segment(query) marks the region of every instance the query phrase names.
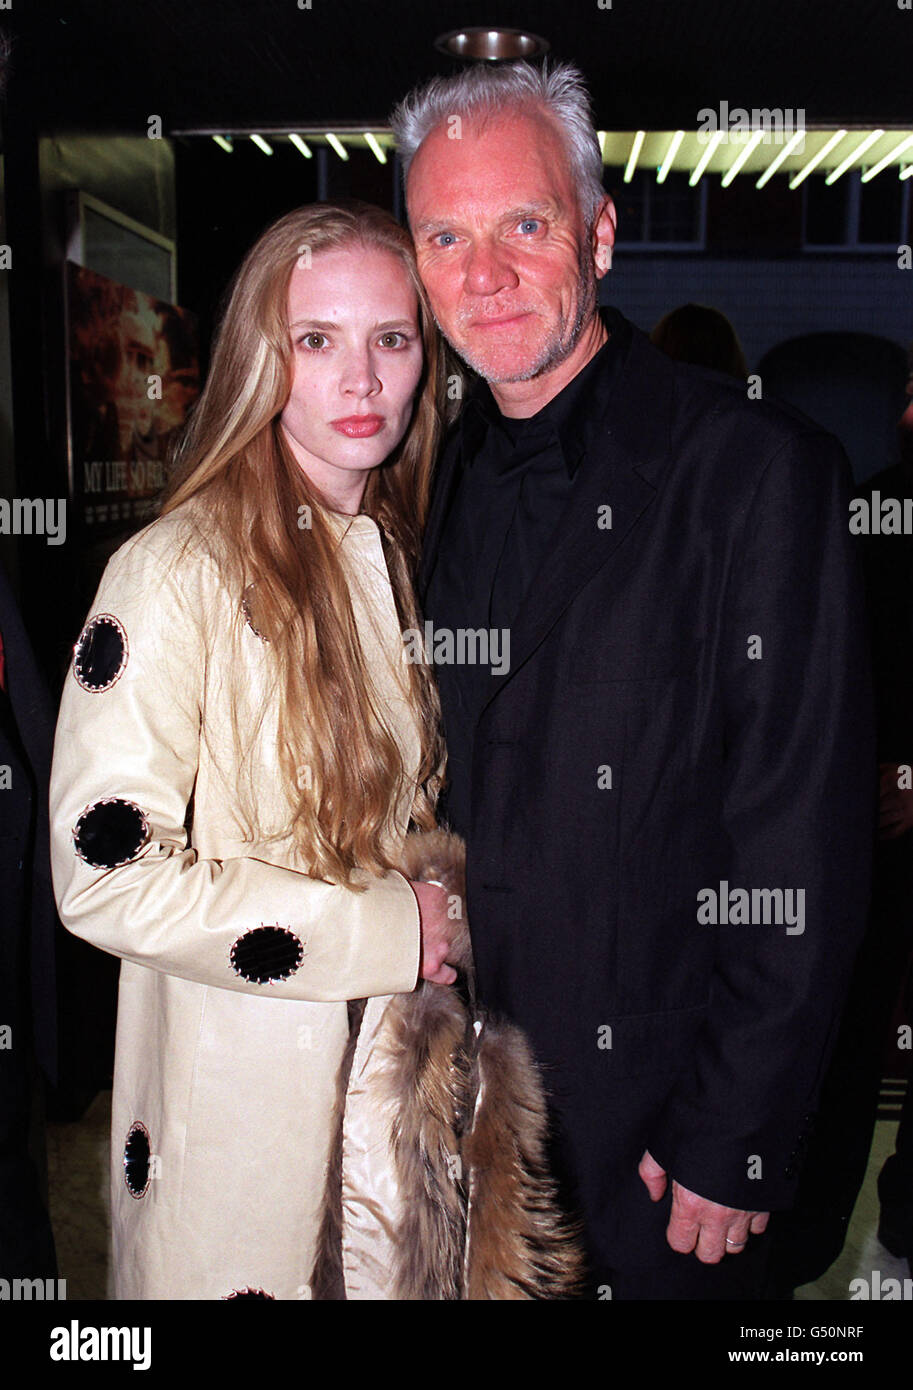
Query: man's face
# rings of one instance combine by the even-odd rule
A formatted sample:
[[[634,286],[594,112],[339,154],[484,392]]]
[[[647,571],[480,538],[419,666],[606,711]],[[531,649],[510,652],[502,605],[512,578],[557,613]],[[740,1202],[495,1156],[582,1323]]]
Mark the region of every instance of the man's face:
[[[568,358],[596,307],[596,279],[607,267],[596,263],[597,242],[610,247],[614,225],[610,203],[597,222],[596,237],[587,237],[565,143],[548,116],[533,112],[505,115],[480,124],[463,118],[459,138],[451,138],[453,123],[442,123],[424,140],[410,167],[407,192],[409,214],[420,270],[439,326],[467,364],[492,383],[529,380]]]

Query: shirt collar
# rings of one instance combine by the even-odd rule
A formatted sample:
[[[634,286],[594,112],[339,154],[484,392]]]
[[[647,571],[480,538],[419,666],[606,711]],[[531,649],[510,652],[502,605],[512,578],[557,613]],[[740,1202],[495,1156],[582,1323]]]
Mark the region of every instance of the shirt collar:
[[[521,428],[516,444],[525,447],[544,442],[551,436],[557,436],[569,477],[575,475],[585,449],[585,426],[589,416],[587,401],[594,395],[603,400],[621,369],[631,338],[630,324],[616,309],[607,307],[599,311],[610,337],[569,383],[537,413],[521,422],[510,421],[507,425],[487,382],[476,380],[468,397],[463,420],[464,462],[471,467],[478,446],[489,429],[497,429],[508,439],[516,432],[510,426],[520,422]]]

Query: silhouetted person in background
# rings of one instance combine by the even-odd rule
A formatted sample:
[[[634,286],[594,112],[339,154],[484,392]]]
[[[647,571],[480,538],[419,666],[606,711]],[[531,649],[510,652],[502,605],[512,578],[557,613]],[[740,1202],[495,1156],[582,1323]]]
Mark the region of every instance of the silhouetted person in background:
[[[668,313],[655,326],[650,335],[653,344],[675,361],[708,367],[744,380],[748,377],[747,363],[736,332],[728,318],[719,311],[709,306],[688,303]]]

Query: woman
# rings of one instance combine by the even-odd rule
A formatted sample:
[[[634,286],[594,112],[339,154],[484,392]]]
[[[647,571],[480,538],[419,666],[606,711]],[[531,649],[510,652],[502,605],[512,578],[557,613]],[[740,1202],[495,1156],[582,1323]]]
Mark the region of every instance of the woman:
[[[347,1000],[369,996],[369,1007],[423,979],[450,983],[445,890],[409,881],[394,870],[409,822],[430,828],[442,755],[437,703],[427,666],[403,662],[402,630],[418,622],[408,576],[417,551],[439,421],[444,364],[407,235],[378,208],[313,206],[285,216],[257,241],[238,273],[213,353],[211,373],[184,441],[180,469],[160,518],[124,545],[110,562],[75,653],[58,722],[51,793],[54,877],[61,917],[70,930],[122,958],[112,1125],[112,1202],[117,1298],[307,1298],[331,1135],[335,1081],[348,1036]]]

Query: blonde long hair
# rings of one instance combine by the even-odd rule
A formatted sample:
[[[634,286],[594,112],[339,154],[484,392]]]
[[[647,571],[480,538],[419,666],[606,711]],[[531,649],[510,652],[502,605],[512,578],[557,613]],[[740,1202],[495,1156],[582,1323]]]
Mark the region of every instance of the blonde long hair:
[[[264,637],[279,705],[279,761],[292,815],[284,833],[292,834],[314,877],[348,884],[356,867],[376,873],[391,867],[386,849],[393,809],[407,778],[397,744],[376,705],[360,645],[335,531],[326,515],[326,503],[297,464],[282,434],[278,418],[289,397],[294,368],[288,313],[289,277],[302,256],[353,244],[381,248],[399,256],[418,295],[425,365],[410,426],[393,455],[369,476],[362,507],[380,529],[401,627],[419,623],[412,585],[428,500],[431,472],[441,427],[446,375],[444,352],[417,270],[410,237],[389,214],[371,205],[353,202],[340,205],[313,204],[286,215],[267,230],[248,253],[235,278],[213,350],[208,380],[179,446],[178,469],[168,489],[163,513],[197,498],[200,505],[192,509],[240,614],[255,602],[255,630]],[[411,815],[420,828],[431,828],[443,759],[438,696],[427,665],[404,665],[420,726],[421,756]],[[245,758],[244,735],[235,716],[233,733],[241,767]],[[258,826],[254,803],[244,811],[249,827]],[[307,785],[301,786],[301,768],[308,768]],[[311,528],[299,529],[302,515]]]

